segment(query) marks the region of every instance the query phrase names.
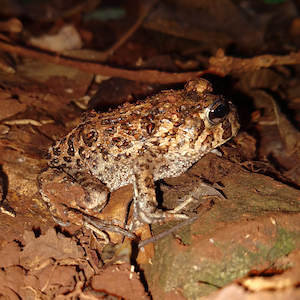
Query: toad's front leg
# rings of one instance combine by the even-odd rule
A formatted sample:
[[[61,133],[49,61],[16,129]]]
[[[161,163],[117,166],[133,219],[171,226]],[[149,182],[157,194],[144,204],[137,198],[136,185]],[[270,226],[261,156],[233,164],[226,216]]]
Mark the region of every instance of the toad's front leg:
[[[156,194],[154,180],[152,172],[151,163],[150,159],[147,159],[147,157],[139,157],[135,162],[133,169],[133,221],[129,227],[131,230],[135,230],[142,223],[146,223],[150,224],[163,221],[169,218],[172,219],[187,219],[188,217],[183,214],[178,214],[174,211],[164,211],[157,208]]]

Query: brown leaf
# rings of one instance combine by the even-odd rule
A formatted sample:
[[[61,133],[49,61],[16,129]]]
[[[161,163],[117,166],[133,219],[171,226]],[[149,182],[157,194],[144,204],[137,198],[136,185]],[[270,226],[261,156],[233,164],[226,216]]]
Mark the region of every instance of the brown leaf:
[[[96,276],[92,278],[91,284],[93,289],[99,291],[103,291],[111,295],[115,295],[115,296],[133,300],[149,299],[149,296],[145,293],[144,287],[139,278],[137,273],[130,271],[130,263],[125,263],[118,266],[116,265],[110,266],[104,270],[101,274]]]
[[[21,249],[20,248],[16,242],[11,242],[7,244],[6,244],[0,252],[0,266],[1,268],[5,268],[11,266],[18,265],[19,263],[19,257]]]
[[[22,253],[20,257],[20,265],[27,269],[37,268],[44,262],[49,259],[53,258],[57,260],[64,258],[80,258],[84,256],[84,252],[80,245],[79,247],[76,242],[70,238],[68,238],[61,234],[56,232],[52,227],[46,233],[46,234],[34,239],[33,238],[33,233],[25,232],[24,237],[26,244]]]

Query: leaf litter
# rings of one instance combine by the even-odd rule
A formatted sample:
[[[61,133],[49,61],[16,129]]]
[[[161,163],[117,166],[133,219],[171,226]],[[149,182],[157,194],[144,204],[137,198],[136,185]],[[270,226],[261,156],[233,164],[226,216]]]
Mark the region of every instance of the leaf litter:
[[[294,300],[298,297],[299,223],[299,130],[300,119],[299,60],[299,17],[294,3],[289,1],[273,5],[250,1],[236,2],[220,0],[213,4],[203,1],[149,1],[115,1],[116,9],[112,9],[107,1],[90,0],[84,2],[57,0],[27,5],[17,1],[6,1],[0,25],[0,67],[1,71],[0,100],[1,104],[0,117],[1,208],[0,293],[9,299],[151,299],[194,299],[211,294],[211,300],[218,296],[242,299],[248,297],[250,290],[252,299],[287,297]],[[203,180],[213,185],[224,197],[215,197],[211,208],[193,223],[182,228],[171,222],[141,229],[140,238],[147,241],[153,234],[165,237],[154,244],[143,247],[138,252],[136,245],[123,241],[123,235],[108,232],[109,245],[104,245],[103,237],[84,228],[80,222],[62,228],[54,222],[39,195],[36,178],[46,164],[43,158],[49,145],[76,126],[80,116],[87,107],[101,111],[127,101],[131,102],[166,88],[177,88],[189,79],[200,75],[212,81],[218,92],[233,100],[239,108],[242,130],[236,138],[221,148],[222,159],[210,153],[179,179],[166,180],[167,188],[161,188],[165,208],[172,205],[173,199],[183,197]],[[110,196],[111,206],[106,207],[100,219],[108,220],[114,216],[122,222],[131,198],[131,191],[129,187]],[[191,210],[201,213],[204,201],[192,205]],[[50,47],[62,40],[64,48],[50,48],[44,42],[51,39]],[[72,28],[69,39],[59,37],[65,28]],[[107,14],[113,11],[123,11],[112,18]],[[212,294],[216,287],[226,286],[217,293]],[[32,40],[39,40],[33,48]]]

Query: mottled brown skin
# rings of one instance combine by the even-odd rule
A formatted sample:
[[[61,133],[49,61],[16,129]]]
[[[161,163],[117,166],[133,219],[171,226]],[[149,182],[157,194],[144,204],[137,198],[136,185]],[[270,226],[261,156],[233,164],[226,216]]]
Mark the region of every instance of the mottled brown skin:
[[[48,151],[49,166],[61,169],[79,181],[88,192],[87,198],[83,208],[100,211],[105,206],[108,193],[128,184],[133,184],[134,190],[134,221],[142,223],[152,223],[166,219],[170,214],[157,209],[154,181],[162,178],[178,176],[187,170],[204,155],[225,142],[237,133],[239,127],[238,118],[235,106],[221,96],[212,94],[212,87],[208,81],[198,78],[188,82],[183,90],[168,90],[133,104],[126,103],[117,109],[102,113],[91,112],[84,114],[81,123],[61,140],[56,142]],[[180,218],[185,215],[172,214],[176,218]],[[42,196],[46,194],[41,190]]]

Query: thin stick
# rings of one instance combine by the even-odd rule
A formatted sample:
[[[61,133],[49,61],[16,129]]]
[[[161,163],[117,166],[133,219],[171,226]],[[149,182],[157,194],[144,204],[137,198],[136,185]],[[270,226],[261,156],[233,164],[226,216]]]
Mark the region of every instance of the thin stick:
[[[14,45],[0,40],[0,50],[18,54],[19,55],[34,58],[34,59],[68,67],[81,70],[88,73],[96,74],[100,74],[104,76],[120,77],[136,81],[144,82],[165,84],[174,83],[186,82],[192,78],[201,76],[205,71],[194,72],[176,73],[171,73],[148,70],[139,70],[137,71],[114,68],[97,63],[65,58],[65,57],[56,55],[19,46]]]
[[[140,15],[138,19],[128,31],[114,44],[111,48],[104,52],[107,54],[107,58],[123,45],[136,31],[141,25],[152,9],[157,2],[157,0],[152,0],[152,1],[141,3],[141,10]]]

